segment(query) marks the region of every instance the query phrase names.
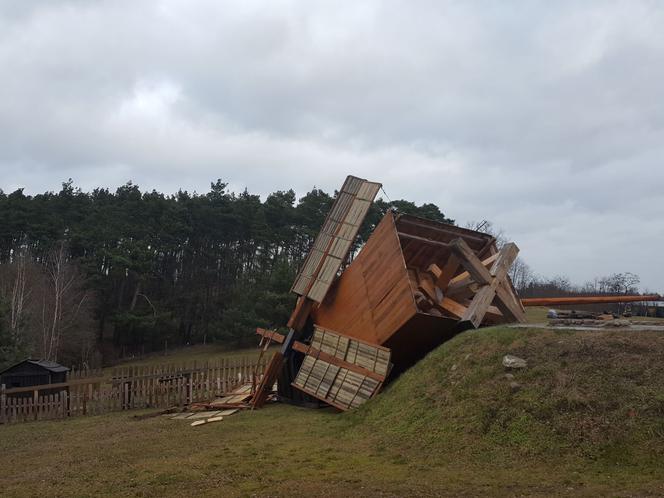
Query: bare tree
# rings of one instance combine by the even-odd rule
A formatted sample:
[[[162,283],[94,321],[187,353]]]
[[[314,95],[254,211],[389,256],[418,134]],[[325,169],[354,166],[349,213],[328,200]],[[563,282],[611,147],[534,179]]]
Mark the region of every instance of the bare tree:
[[[466,223],[465,228],[481,232],[495,237],[498,248],[500,248],[508,241],[503,229],[497,229],[491,221],[487,220],[483,220],[481,221],[470,221]]]
[[[24,322],[26,306],[27,301],[30,297],[31,291],[27,286],[27,271],[26,273],[27,259],[25,253],[22,252],[17,255],[14,263],[15,269],[15,276],[13,280],[13,284],[11,289],[10,310],[10,329],[15,339],[20,339],[21,335],[21,328]]]
[[[65,243],[60,243],[49,255],[45,267],[45,281],[42,289],[41,310],[41,343],[42,357],[56,362],[61,349],[64,335],[74,329],[81,316],[83,311],[87,311],[87,302],[90,296],[84,285],[85,281],[77,267],[68,260],[68,253]]]
[[[509,272],[509,275],[514,285],[518,292],[521,292],[529,286],[533,280],[534,276],[530,267],[521,257],[517,257],[512,266]]]
[[[15,352],[24,352],[29,347],[30,339],[29,335],[30,301],[33,286],[38,274],[26,251],[13,252],[10,262],[0,265],[0,300],[6,307],[3,326],[9,334],[8,340]]]

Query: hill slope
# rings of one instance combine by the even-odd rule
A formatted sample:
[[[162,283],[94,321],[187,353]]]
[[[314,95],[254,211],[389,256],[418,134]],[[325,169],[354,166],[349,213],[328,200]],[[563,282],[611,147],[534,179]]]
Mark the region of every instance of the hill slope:
[[[664,334],[653,332],[607,331],[598,332],[559,331],[497,327],[463,333],[441,346],[394,382],[379,396],[356,412],[345,415],[354,432],[372,434],[387,444],[422,452],[482,460],[502,459],[511,460],[544,458],[565,461],[595,462],[601,468],[606,465],[636,465],[655,468],[664,456]],[[502,356],[512,354],[528,360],[527,368],[508,370],[502,366]]]

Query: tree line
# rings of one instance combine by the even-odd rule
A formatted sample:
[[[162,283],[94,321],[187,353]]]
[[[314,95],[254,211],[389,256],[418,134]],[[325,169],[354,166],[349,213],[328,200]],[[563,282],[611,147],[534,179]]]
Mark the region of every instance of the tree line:
[[[0,190],[0,367],[29,355],[72,364],[93,366],[112,363],[119,357],[187,344],[215,341],[241,346],[253,340],[255,326],[279,326],[286,322],[296,298],[290,291],[291,284],[335,197],[316,187],[297,200],[294,190],[273,192],[264,199],[247,191],[232,193],[220,179],[211,184],[209,191],[202,194],[180,191],[170,196],[156,191],[144,191],[130,182],[113,191],[101,187],[85,193],[70,180],[59,191],[27,196],[21,188],[8,194]],[[359,249],[388,208],[452,224],[435,204],[416,205],[406,200],[387,202],[379,198],[372,206],[354,245]]]

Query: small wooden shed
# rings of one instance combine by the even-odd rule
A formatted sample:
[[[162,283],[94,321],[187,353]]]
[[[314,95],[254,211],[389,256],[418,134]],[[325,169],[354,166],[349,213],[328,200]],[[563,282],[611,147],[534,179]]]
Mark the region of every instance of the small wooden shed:
[[[66,382],[68,368],[52,361],[42,360],[27,359],[0,372],[0,385],[4,384],[6,388],[28,387],[42,385],[61,383]]]

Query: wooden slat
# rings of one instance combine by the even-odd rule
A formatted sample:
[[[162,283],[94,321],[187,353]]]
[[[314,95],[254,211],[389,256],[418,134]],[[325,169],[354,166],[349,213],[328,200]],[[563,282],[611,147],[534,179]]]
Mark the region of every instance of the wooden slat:
[[[293,345],[293,349],[315,359],[320,359],[326,362],[352,371],[364,376],[372,378],[379,381],[383,381],[386,375],[382,375],[356,364],[348,362],[342,359],[311,347],[296,340]]]

